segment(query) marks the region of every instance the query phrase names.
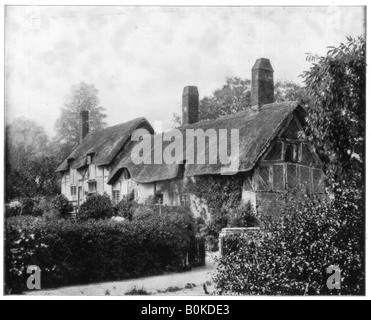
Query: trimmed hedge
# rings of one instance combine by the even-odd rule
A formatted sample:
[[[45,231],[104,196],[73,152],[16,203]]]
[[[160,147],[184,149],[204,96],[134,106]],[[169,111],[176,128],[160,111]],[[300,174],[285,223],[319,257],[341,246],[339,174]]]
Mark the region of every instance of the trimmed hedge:
[[[42,288],[47,288],[77,284],[105,281],[112,281],[158,274],[167,271],[179,271],[184,269],[185,257],[190,245],[192,231],[188,229],[188,225],[170,221],[165,216],[152,217],[148,220],[141,219],[128,223],[120,223],[106,220],[78,222],[67,220],[48,220],[41,218],[29,217],[14,217],[7,219],[5,227],[5,282],[6,294],[19,293],[26,290],[26,280],[28,276],[25,269],[29,265],[38,265],[42,272]]]

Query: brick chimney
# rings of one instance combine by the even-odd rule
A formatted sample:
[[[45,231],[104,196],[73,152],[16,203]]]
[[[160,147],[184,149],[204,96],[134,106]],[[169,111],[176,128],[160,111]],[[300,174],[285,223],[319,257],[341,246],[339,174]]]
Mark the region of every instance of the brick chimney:
[[[80,143],[81,143],[89,132],[89,111],[84,110],[80,112]]]
[[[182,123],[183,125],[195,123],[199,121],[199,95],[198,90],[196,86],[188,86],[183,89],[182,103]]]
[[[258,59],[252,69],[252,75],[251,98],[251,106],[258,109],[265,104],[269,104],[274,102],[274,88],[273,73],[274,71],[270,63],[270,59],[262,58]]]

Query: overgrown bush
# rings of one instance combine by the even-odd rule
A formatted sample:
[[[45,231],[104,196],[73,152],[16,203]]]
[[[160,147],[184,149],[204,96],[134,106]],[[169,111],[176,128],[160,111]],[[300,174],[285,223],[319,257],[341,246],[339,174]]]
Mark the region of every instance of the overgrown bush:
[[[184,269],[186,254],[190,248],[191,229],[186,219],[168,219],[168,215],[163,216],[153,215],[150,220],[139,218],[131,222],[123,222],[119,223],[108,220],[91,220],[77,222],[70,220],[47,220],[43,218],[27,217],[15,217],[7,219],[5,229],[5,280],[7,293],[18,293],[26,290],[26,281],[29,276],[26,272],[26,265],[38,265],[42,271],[42,288],[70,285],[103,281],[112,281],[158,274],[167,271],[180,271]]]
[[[108,195],[104,194],[105,195],[94,194],[87,199],[81,206],[79,210],[78,216],[77,216],[79,220],[84,220],[93,219],[97,220],[102,219],[107,219],[111,218],[114,214],[114,208]]]
[[[34,215],[35,211],[34,210],[35,205],[37,204],[35,200],[31,198],[23,198],[20,200],[21,206],[21,215],[26,216],[30,215],[30,216]],[[36,213],[38,213],[37,210]]]
[[[364,259],[363,218],[364,207],[362,207],[361,195],[352,187],[337,190],[339,196],[332,200],[324,198],[305,196],[290,196],[279,220],[266,220],[262,231],[255,234],[254,241],[245,237],[240,237],[237,242],[237,250],[220,259],[217,271],[214,277],[217,294],[265,295],[291,295],[364,294]],[[326,284],[330,275],[326,272],[328,267],[335,265],[341,269],[341,290],[329,290]]]
[[[218,251],[219,234],[222,229],[228,227],[229,217],[230,212],[239,208],[242,196],[243,184],[245,179],[243,175],[238,174],[227,179],[221,176],[213,176],[197,177],[196,181],[188,180],[187,187],[190,193],[196,196],[196,197],[200,202],[199,204],[206,206],[210,214],[211,218],[206,224],[202,231],[202,235],[205,237],[208,249],[211,251]]]
[[[238,208],[230,210],[229,214],[228,215],[228,227],[234,228],[245,227],[255,227],[259,226],[259,223],[257,215],[254,211],[252,207],[250,202],[246,202],[248,203],[242,203]]]
[[[51,206],[58,211],[61,217],[65,218],[69,217],[70,213],[70,211],[72,211],[71,205],[69,203],[68,199],[63,195],[62,194],[55,196],[51,201]]]
[[[134,189],[131,193],[123,197],[123,198],[115,207],[115,214],[118,216],[122,217],[131,221],[133,217],[135,211],[138,205],[136,201],[135,200]]]
[[[13,216],[17,216],[21,215],[22,208],[21,203],[20,204],[17,200],[6,205],[5,210],[5,214],[6,218],[13,217]]]

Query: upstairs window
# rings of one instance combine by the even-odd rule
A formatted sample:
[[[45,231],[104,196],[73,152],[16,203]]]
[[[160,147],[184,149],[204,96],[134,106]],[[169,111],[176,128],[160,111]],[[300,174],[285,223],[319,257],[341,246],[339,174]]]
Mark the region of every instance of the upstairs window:
[[[298,145],[294,144],[288,144],[286,145],[285,156],[285,162],[290,162],[297,163],[299,158],[298,155]]]
[[[93,163],[94,154],[88,154],[87,157],[87,165],[89,165]]]

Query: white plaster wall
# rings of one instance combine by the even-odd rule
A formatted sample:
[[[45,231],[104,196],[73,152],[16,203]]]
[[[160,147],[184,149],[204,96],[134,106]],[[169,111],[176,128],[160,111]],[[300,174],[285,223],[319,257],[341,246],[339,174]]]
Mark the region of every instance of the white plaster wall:
[[[142,184],[138,183],[136,187],[137,202],[140,203],[144,203],[147,198],[155,195],[155,185],[154,183]]]

